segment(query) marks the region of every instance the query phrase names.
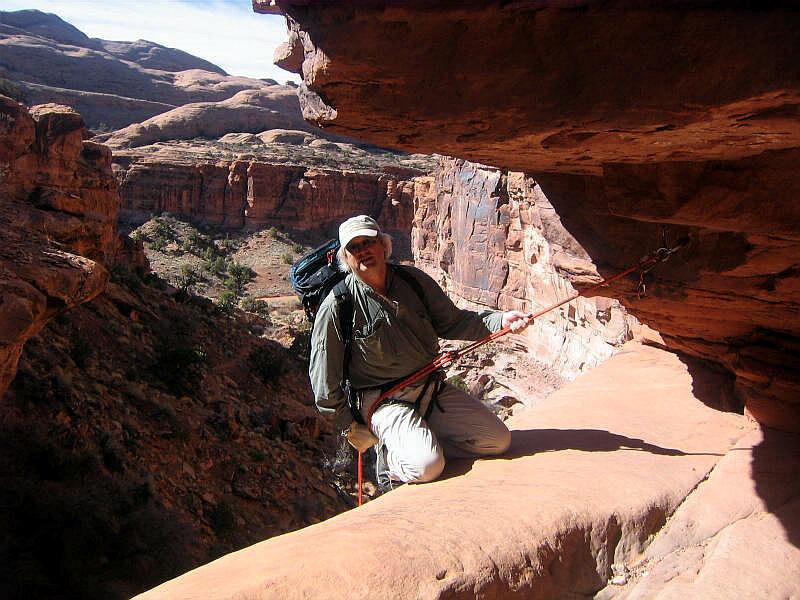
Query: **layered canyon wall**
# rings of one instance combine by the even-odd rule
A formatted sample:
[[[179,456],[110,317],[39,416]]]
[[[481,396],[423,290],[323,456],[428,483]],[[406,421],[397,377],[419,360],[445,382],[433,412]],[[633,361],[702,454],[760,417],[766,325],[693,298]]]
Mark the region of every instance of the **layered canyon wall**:
[[[605,276],[618,272],[658,248],[688,235],[691,245],[646,276],[647,296],[637,298],[638,279],[630,279],[619,289],[628,308],[662,333],[669,346],[715,366],[727,379],[724,404],[743,403],[759,423],[800,432],[800,216],[796,199],[800,186],[796,165],[800,143],[799,12],[774,2],[757,9],[717,2],[688,2],[658,7],[626,2],[445,2],[432,9],[428,3],[383,1],[327,3],[281,0],[275,3],[255,1],[256,10],[281,11],[288,17],[289,41],[278,58],[304,76],[300,97],[305,117],[343,135],[358,135],[379,145],[417,152],[437,152],[527,173],[535,179],[568,230]]]
[[[278,227],[313,243],[336,235],[338,224],[352,214],[372,214],[394,238],[397,258],[412,259],[444,285],[453,297],[482,307],[533,310],[550,305],[574,292],[572,285],[597,280],[597,272],[588,255],[564,229],[537,182],[521,173],[509,173],[456,159],[441,157],[433,175],[412,177],[413,173],[365,173],[286,164],[271,164],[261,159],[206,160],[122,150],[114,158],[114,169],[118,179],[122,201],[121,219],[135,224],[163,211],[183,215],[196,223],[234,230]],[[538,320],[526,338],[529,349],[543,365],[554,368],[562,377],[571,378],[604,360],[631,335],[629,321],[618,302],[603,297],[581,300]]]
[[[188,216],[193,222],[231,229],[277,227],[296,232],[302,232],[311,240],[334,235],[342,219],[353,214],[369,214],[378,218],[384,227],[406,239],[411,228],[414,198],[425,194],[429,187],[424,178],[416,180],[410,175],[395,175],[384,173],[359,173],[296,165],[271,164],[260,159],[242,159],[209,161],[175,160],[126,155],[116,156],[114,166],[122,199],[121,220],[141,223],[151,216],[165,211]]]

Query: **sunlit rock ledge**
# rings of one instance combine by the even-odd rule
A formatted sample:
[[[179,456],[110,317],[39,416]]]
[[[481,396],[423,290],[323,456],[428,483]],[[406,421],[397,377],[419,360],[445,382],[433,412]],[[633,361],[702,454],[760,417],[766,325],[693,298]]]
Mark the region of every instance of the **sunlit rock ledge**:
[[[451,462],[444,479],[430,484],[404,486],[363,506],[308,528],[271,539],[228,555],[138,596],[137,600],[344,598],[479,598],[650,597],[786,597],[800,592],[800,582],[783,570],[800,564],[798,547],[798,452],[775,452],[773,436],[786,434],[763,433],[746,417],[707,408],[691,392],[698,380],[674,354],[631,342],[615,357],[510,421],[514,439],[509,454],[499,459]],[[758,548],[759,564],[753,564],[750,548]]]

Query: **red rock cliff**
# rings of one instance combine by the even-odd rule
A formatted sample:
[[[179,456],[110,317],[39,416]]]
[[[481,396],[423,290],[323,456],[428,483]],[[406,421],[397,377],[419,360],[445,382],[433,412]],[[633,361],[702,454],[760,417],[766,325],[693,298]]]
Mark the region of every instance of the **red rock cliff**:
[[[122,205],[121,215],[123,219],[139,220],[148,218],[151,214],[166,211],[186,215],[198,222],[229,228],[256,228],[274,226],[321,235],[333,235],[344,216],[363,213],[376,215],[388,231],[401,232],[406,238],[411,228],[415,184],[411,175],[399,175],[344,172],[304,166],[271,164],[257,160],[220,160],[216,162],[188,160],[174,160],[133,156],[116,158],[114,167],[118,178]]]
[[[597,271],[587,253],[565,229],[537,182],[521,173],[511,173],[457,159],[442,159],[431,193],[417,197],[412,244],[415,261],[445,285],[453,295],[474,303],[494,308],[538,311],[574,293],[573,283],[597,281]],[[563,377],[571,378],[608,358],[617,346],[631,338],[629,319],[618,302],[606,297],[580,299],[538,319],[526,332],[525,338],[531,352],[540,362],[556,368]]]
[[[105,267],[112,260],[117,242],[116,225],[118,198],[110,163],[110,152],[106,147],[84,140],[85,132],[82,117],[70,108],[57,105],[42,105],[33,108],[30,113],[21,105],[0,95],[0,226],[3,242],[0,246],[0,396],[4,394],[15,373],[23,344],[44,326],[48,319],[62,310],[92,299],[104,289],[109,275]]]
[[[796,200],[800,189],[800,175],[795,167],[800,151],[800,69],[798,65],[800,13],[772,2],[756,10],[719,2],[685,2],[655,8],[642,2],[445,2],[430,10],[428,3],[384,1],[325,3],[278,0],[277,5],[288,17],[290,39],[284,53],[305,77],[300,96],[305,116],[325,124],[332,131],[411,151],[442,153],[531,173],[573,236],[606,276],[625,267],[662,244],[688,234],[692,246],[649,276],[647,298],[638,300],[629,284],[625,302],[632,312],[661,331],[670,346],[721,365],[734,381],[732,392],[762,424],[800,432],[800,302],[800,214]],[[257,0],[256,9],[273,10]]]

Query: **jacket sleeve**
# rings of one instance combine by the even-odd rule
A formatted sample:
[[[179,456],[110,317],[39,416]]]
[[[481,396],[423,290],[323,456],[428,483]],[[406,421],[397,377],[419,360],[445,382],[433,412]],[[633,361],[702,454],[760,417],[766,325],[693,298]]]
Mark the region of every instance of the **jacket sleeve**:
[[[341,386],[344,355],[344,344],[335,297],[331,294],[321,305],[315,319],[311,337],[311,346],[309,374],[316,405],[321,414],[333,419],[334,425],[338,430],[344,430],[352,420],[350,409]]]
[[[441,287],[426,273],[418,269],[414,269],[412,273],[422,286],[426,294],[425,301],[430,317],[438,336],[445,339],[458,340],[477,340],[501,329],[503,311],[484,311],[478,312],[457,308]]]

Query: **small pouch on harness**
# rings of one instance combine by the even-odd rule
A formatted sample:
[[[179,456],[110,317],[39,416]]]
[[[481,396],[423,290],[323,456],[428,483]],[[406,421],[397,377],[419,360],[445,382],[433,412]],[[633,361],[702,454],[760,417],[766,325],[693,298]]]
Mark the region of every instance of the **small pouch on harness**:
[[[374,445],[378,443],[378,438],[364,425],[354,421],[344,433],[348,443],[356,449],[359,453],[363,453]]]

